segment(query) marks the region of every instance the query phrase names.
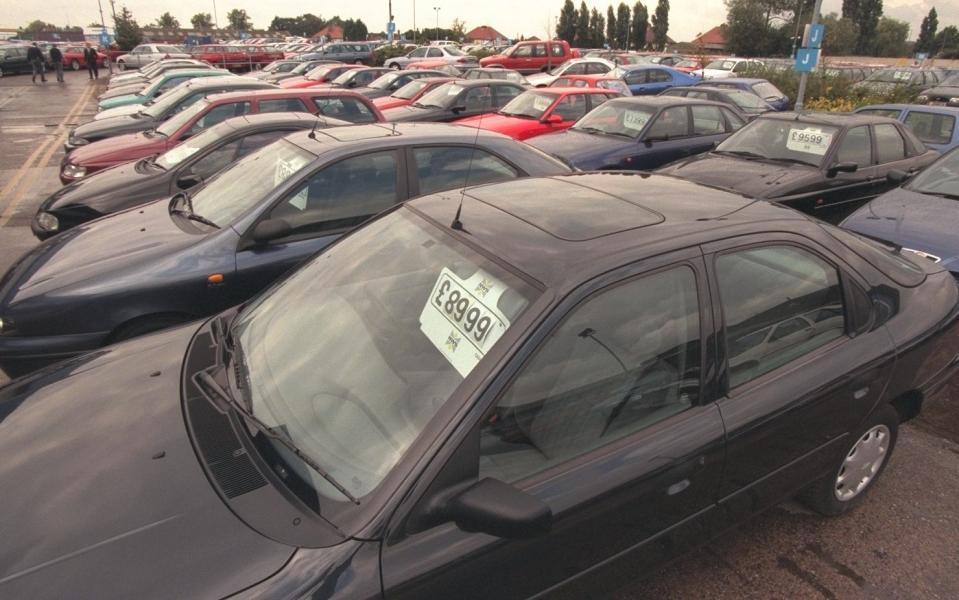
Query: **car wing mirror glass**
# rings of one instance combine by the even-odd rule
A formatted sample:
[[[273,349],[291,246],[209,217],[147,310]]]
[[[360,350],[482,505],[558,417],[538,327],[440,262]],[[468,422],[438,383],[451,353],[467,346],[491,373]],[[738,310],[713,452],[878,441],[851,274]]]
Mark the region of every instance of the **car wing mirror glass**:
[[[558,124],[563,122],[563,118],[559,115],[555,114],[551,114],[544,117],[540,121],[546,124]]]
[[[253,241],[260,244],[284,237],[290,234],[292,228],[288,221],[284,219],[267,219],[257,223],[250,236]]]
[[[465,105],[456,105],[452,107],[451,106],[451,111],[455,114],[459,114],[466,111],[467,109]]]
[[[910,178],[910,174],[904,171],[897,169],[891,169],[886,176],[887,180],[893,183],[897,184],[901,184]]]
[[[852,173],[858,171],[858,164],[854,162],[845,161],[833,164],[827,171],[827,177],[835,177],[839,172]]]
[[[176,184],[179,189],[188,189],[194,187],[202,182],[202,178],[198,175],[194,173],[188,172],[180,176],[177,180]]]
[[[448,500],[445,507],[445,516],[455,523],[463,530],[469,532],[480,532],[508,539],[526,538],[533,537],[547,533],[552,525],[552,512],[549,506],[538,499],[508,484],[496,479],[485,478]]]

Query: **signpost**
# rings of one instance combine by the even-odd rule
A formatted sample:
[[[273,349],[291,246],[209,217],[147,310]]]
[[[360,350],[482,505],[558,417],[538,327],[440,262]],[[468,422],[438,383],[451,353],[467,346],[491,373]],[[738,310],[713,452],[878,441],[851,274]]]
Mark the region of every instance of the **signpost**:
[[[797,51],[794,68],[795,71],[801,73],[808,73],[814,71],[817,66],[819,54],[819,49],[803,48]]]
[[[822,0],[815,0],[811,23],[806,27],[803,43],[803,48],[797,51],[796,58],[795,70],[800,73],[800,81],[795,106],[795,111],[802,112],[808,78],[808,74],[815,69],[818,62],[819,53],[824,35],[824,26],[819,23]]]

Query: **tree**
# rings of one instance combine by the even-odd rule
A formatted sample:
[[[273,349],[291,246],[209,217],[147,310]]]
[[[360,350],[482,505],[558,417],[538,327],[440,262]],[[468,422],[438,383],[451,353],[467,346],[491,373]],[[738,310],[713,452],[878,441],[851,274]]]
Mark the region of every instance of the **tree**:
[[[617,31],[616,22],[616,18],[613,7],[610,5],[607,10],[606,23],[606,41],[612,49],[616,47],[616,38]]]
[[[343,34],[346,41],[363,41],[367,39],[368,31],[367,27],[361,19],[354,20],[352,18],[342,22]]]
[[[649,25],[648,20],[649,17],[647,8],[643,5],[641,1],[637,1],[633,8],[633,12],[631,32],[631,37],[633,44],[637,50],[643,50],[646,45],[646,38]]]
[[[213,28],[213,21],[211,13],[205,13],[201,12],[194,15],[189,19],[194,29],[201,30],[208,30]]]
[[[179,21],[172,15],[168,12],[164,12],[156,21],[156,26],[161,29],[179,29],[180,25]]]
[[[858,13],[855,21],[859,30],[859,36],[857,44],[857,52],[863,54],[870,54],[869,50],[876,47],[875,43],[878,32],[878,27],[883,11],[883,5],[882,0],[859,0],[858,5]]]
[[[908,52],[908,48],[906,43],[909,30],[909,23],[890,18],[884,17],[878,23],[874,40],[871,47],[873,55],[885,57],[897,57],[906,56]]]
[[[284,31],[292,35],[307,37],[311,37],[319,31],[326,25],[326,21],[320,17],[311,13],[306,13],[297,17],[283,17],[275,16],[268,28],[272,31],[280,32]]]
[[[122,5],[120,10],[114,17],[114,36],[117,44],[121,50],[130,50],[142,42],[142,33],[139,26],[126,6]]]
[[[851,20],[855,22],[858,20],[859,12],[859,0],[843,0],[842,5],[842,18]]]
[[[228,12],[226,16],[231,29],[237,34],[250,30],[252,27],[249,16],[244,9],[233,9]]]
[[[727,8],[727,20],[723,32],[727,42],[727,50],[740,56],[770,56],[789,54],[791,36],[794,26],[797,6],[792,0],[725,0]]]
[[[466,22],[460,19],[456,18],[452,22],[450,29],[453,33],[453,37],[451,39],[458,41],[460,41],[464,39],[466,32]]]
[[[556,36],[561,39],[566,41],[571,44],[574,42],[576,29],[576,10],[572,0],[566,0],[561,10],[556,27]]]
[[[590,13],[590,45],[595,48],[600,48],[604,46],[605,38],[604,27],[605,29],[605,20],[601,13],[595,8],[593,8]]]
[[[824,54],[834,56],[850,55],[855,53],[858,37],[858,28],[853,20],[846,18],[840,18],[835,12],[822,17],[821,22],[825,27],[825,32],[822,46]]]
[[[628,49],[629,39],[629,30],[631,22],[631,16],[629,6],[621,1],[617,8],[616,26],[616,38],[618,47],[624,49]]]
[[[576,33],[575,37],[577,45],[583,47],[590,47],[592,41],[590,31],[590,12],[584,0],[583,0],[577,13],[576,29]]]
[[[668,0],[659,0],[654,14],[652,18],[652,27],[654,35],[654,45],[656,49],[662,51],[665,47],[667,43],[667,38],[669,25],[668,20],[670,6]]]
[[[25,32],[36,33],[47,31],[55,31],[59,29],[57,26],[51,23],[47,23],[40,20],[35,20],[31,22],[23,29]]]
[[[932,54],[935,46],[935,40],[938,27],[938,16],[935,8],[933,7],[922,21],[919,34],[914,48],[916,52],[926,52]]]
[[[951,25],[942,29],[935,38],[935,52],[942,57],[959,57],[959,29],[955,26]]]

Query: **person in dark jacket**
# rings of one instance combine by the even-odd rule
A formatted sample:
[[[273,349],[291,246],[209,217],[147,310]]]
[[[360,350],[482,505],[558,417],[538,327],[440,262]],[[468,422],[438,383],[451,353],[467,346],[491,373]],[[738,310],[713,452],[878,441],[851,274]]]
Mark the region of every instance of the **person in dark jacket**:
[[[57,80],[58,82],[63,83],[64,79],[63,55],[59,48],[55,46],[51,47],[49,54],[51,62],[55,71]]]
[[[86,42],[83,54],[90,79],[98,79],[97,54],[96,50],[92,48],[89,42]]]
[[[41,82],[46,82],[44,58],[41,50],[35,41],[28,49],[27,56],[32,68],[32,80],[35,84],[38,73],[41,77]]]

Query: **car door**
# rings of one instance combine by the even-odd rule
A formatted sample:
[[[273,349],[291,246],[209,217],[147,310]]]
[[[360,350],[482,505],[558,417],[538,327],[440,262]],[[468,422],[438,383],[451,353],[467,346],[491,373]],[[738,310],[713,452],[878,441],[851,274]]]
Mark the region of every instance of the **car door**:
[[[245,233],[236,253],[237,283],[231,291],[239,301],[260,290],[285,272],[377,213],[408,197],[408,190],[404,153],[398,150],[378,150],[354,155],[323,166],[304,177],[257,219],[257,224],[269,220],[285,222],[289,227],[289,234],[269,242],[255,243],[251,237],[256,225],[251,226]]]
[[[874,144],[869,126],[862,125],[848,129],[843,137],[834,156],[827,163],[823,179],[810,184],[819,189],[807,192],[805,198],[797,202],[789,202],[790,206],[824,219],[833,218],[850,212],[854,208],[875,196],[874,180],[878,176],[874,158]],[[855,172],[837,172],[830,177],[829,166],[835,166],[841,163],[855,163],[859,166]]]
[[[692,134],[688,141],[687,151],[690,156],[713,150],[717,145],[727,137],[731,130],[720,107],[712,105],[694,105],[690,107],[692,123]]]
[[[897,125],[889,124],[874,124],[872,128],[874,139],[874,146],[876,167],[872,179],[872,196],[874,197],[899,186],[900,182],[890,180],[887,176],[891,170],[898,170],[913,174],[919,171],[921,167],[916,162],[910,155],[907,144]]]
[[[824,245],[797,233],[739,237],[706,245],[704,250],[711,275],[712,297],[718,301],[715,318],[720,327],[719,346],[722,397],[718,401],[727,433],[727,458],[721,493],[722,515],[732,524],[784,499],[819,476],[840,457],[843,439],[865,418],[882,397],[895,357],[895,349],[884,327],[876,324],[872,302],[864,290],[870,289],[851,268]]]
[[[701,379],[712,353],[705,349],[712,320],[706,299],[701,258],[697,249],[651,259],[591,282],[564,300],[510,360],[476,402],[455,443],[456,449],[442,467],[437,467],[397,513],[382,549],[382,578],[386,600],[421,598],[528,598],[568,582],[572,597],[600,597],[613,590],[616,572],[632,576],[704,539],[715,503],[723,462],[724,430],[718,411]],[[515,540],[464,531],[450,522],[423,523],[421,516],[433,497],[428,490],[488,478],[507,482],[549,506],[553,516],[551,531],[539,537]]]
[[[538,70],[535,63],[534,54],[534,44],[525,44],[517,47],[504,66],[522,72],[528,72]]]
[[[669,72],[663,69],[654,68],[647,70],[647,77],[646,84],[643,88],[642,93],[655,95],[673,86],[674,84],[674,78]]]
[[[692,125],[688,106],[674,106],[662,110],[647,127],[641,138],[636,154],[629,163],[631,168],[642,170],[657,168],[690,155]]]
[[[633,95],[641,95],[646,94],[645,89],[647,78],[647,69],[635,69],[627,72],[624,77],[624,81]]]

